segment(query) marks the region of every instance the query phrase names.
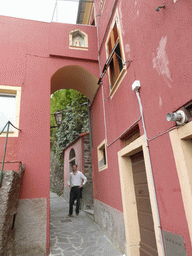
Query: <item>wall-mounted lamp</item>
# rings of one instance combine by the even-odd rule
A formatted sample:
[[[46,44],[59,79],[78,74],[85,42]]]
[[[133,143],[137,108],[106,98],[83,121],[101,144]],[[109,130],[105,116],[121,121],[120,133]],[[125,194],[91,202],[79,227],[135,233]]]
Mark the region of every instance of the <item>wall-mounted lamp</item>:
[[[159,6],[156,10],[157,12],[160,11],[161,8],[165,8],[165,5],[161,5],[163,6]]]
[[[180,110],[174,113],[168,113],[166,117],[167,121],[175,121],[178,125],[182,125],[188,121],[186,120],[188,120],[186,115],[184,111]]]
[[[55,119],[57,126],[60,126],[62,123],[63,115],[63,111],[58,110],[56,111],[58,112],[54,113]]]
[[[51,128],[55,128],[60,126],[62,123],[63,115],[63,111],[57,110],[57,112],[50,115],[54,115],[56,124],[58,125],[56,126],[51,126]]]

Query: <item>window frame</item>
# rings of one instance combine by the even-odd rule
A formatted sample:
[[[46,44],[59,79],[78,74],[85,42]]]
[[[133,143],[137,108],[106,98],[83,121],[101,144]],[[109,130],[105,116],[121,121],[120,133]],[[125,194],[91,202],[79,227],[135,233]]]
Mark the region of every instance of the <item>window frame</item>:
[[[122,38],[120,25],[120,21],[119,16],[117,11],[115,15],[105,44],[107,61],[108,65],[109,82],[110,86],[110,94],[111,98],[112,98],[119,86],[125,75],[127,71],[127,69],[125,63],[125,56]],[[119,47],[120,55],[122,68],[120,69],[120,64],[119,57],[114,53],[116,52]],[[113,83],[112,78],[113,77],[114,77],[115,75],[115,79]],[[114,69],[112,75],[112,64]],[[118,67],[120,70],[118,72]],[[116,34],[116,35],[113,34],[117,33]]]
[[[145,166],[146,174],[148,183],[148,187],[150,198],[152,198],[154,188],[153,187],[150,173],[151,171],[148,155],[145,137],[146,136],[142,135],[131,143],[125,147],[118,151],[118,159],[120,179],[122,198],[123,210],[125,227],[125,231],[127,246],[127,255],[140,255],[140,235],[138,217],[135,194],[134,186],[132,169],[131,156],[139,152],[143,151]],[[161,235],[161,229],[159,229],[158,211],[154,200],[150,200],[151,204],[151,208],[153,217],[155,236],[157,244],[158,255],[163,255],[163,249],[160,242],[159,244],[158,242]]]
[[[104,8],[105,2],[105,0],[100,0],[100,10],[102,13]]]
[[[103,140],[97,148],[98,163],[98,170],[101,171],[108,168],[107,157],[106,144],[105,139],[104,142]],[[102,167],[99,166],[101,164],[99,164],[102,160],[103,158],[104,160],[104,165],[100,166]],[[103,153],[103,149],[104,151],[106,153]]]
[[[2,93],[16,95],[16,103],[15,120],[15,124],[12,124],[16,127],[19,128],[19,124],[20,110],[21,91],[21,87],[14,86],[0,85],[0,93]],[[9,137],[18,137],[19,133],[19,132],[15,127],[13,131],[9,131]],[[6,137],[6,131],[4,131],[0,136],[1,137]]]

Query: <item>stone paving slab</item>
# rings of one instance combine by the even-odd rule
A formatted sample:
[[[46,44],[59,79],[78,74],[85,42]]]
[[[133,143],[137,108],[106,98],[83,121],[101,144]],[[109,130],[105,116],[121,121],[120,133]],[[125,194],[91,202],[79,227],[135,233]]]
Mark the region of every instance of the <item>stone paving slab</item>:
[[[74,217],[66,218],[68,211],[68,203],[62,198],[53,193],[50,193],[50,256],[113,256],[123,256],[112,244],[109,240],[100,229],[99,226],[82,211],[80,211],[79,218]]]

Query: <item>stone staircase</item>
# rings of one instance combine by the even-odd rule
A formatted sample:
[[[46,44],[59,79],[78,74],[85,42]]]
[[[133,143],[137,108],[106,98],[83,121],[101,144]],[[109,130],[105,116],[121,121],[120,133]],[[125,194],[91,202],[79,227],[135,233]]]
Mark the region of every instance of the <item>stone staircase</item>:
[[[14,228],[15,220],[17,212],[18,199],[19,195],[21,182],[24,170],[24,168],[23,164],[20,164],[19,170],[18,172],[12,171],[4,171],[3,174],[3,178],[2,183],[0,189],[0,255],[13,255],[14,247]]]
[[[93,196],[92,181],[88,180],[88,181],[85,185],[84,189],[83,190],[83,196],[81,204],[82,205],[82,209],[93,221],[94,219],[94,211]]]

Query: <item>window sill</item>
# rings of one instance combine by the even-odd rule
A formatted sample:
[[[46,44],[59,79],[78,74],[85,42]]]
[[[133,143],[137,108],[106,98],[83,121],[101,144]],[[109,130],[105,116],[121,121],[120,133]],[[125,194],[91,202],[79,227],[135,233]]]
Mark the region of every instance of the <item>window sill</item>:
[[[110,91],[110,97],[112,98],[114,95],[116,91],[120,85],[120,84],[122,81],[124,77],[127,72],[127,71],[126,67],[123,67],[123,68],[117,79],[115,83]]]
[[[105,165],[99,168],[99,172],[104,170],[108,168],[107,165]]]
[[[83,50],[88,50],[88,47],[78,46],[69,46],[70,49]]]
[[[18,137],[19,135],[18,130],[11,132],[8,133],[8,137]],[[7,132],[3,132],[0,136],[0,139],[2,137],[6,137]]]

